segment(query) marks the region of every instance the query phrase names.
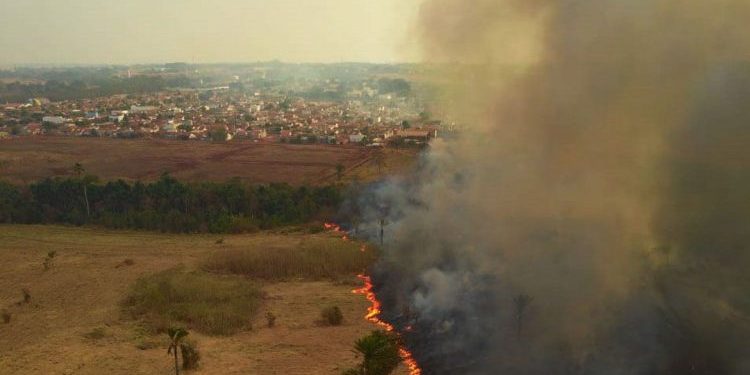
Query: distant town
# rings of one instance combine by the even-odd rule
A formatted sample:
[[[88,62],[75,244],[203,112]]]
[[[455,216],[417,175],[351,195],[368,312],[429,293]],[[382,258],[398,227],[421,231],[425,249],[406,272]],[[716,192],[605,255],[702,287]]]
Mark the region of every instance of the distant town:
[[[199,65],[173,64],[127,67],[54,68],[26,68],[0,71],[0,139],[33,136],[101,137],[122,138],[158,138],[191,141],[231,142],[236,141],[301,144],[354,144],[373,147],[393,145],[424,145],[445,131],[452,131],[453,125],[434,118],[407,77],[410,67],[357,64],[325,65],[292,65],[270,63],[262,64],[205,66]]]

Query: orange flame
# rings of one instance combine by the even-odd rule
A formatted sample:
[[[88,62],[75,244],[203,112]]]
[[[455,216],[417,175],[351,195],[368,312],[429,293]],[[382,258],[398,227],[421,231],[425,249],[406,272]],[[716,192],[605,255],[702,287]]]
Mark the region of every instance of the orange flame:
[[[331,231],[342,235],[341,239],[345,240],[349,240],[349,239],[345,231],[343,231],[339,225],[334,223],[329,223],[327,222],[323,224],[325,230]]]
[[[331,223],[323,223],[323,228],[325,228],[327,230],[332,230],[337,232],[341,230],[341,226],[340,228],[337,224]]]
[[[364,284],[362,288],[351,291],[357,294],[363,294],[371,304],[367,311],[365,319],[381,327],[388,332],[394,332],[395,330],[393,326],[379,318],[381,311],[381,304],[376,295],[372,290],[373,286],[370,277],[363,274],[357,276],[362,280]],[[409,371],[409,375],[421,375],[422,372],[412,354],[407,348],[399,347],[399,355]],[[324,223],[323,225],[325,230],[331,231],[339,234],[343,234],[341,238],[345,241],[349,239],[345,232],[341,228],[340,226],[334,223]],[[360,248],[360,252],[366,252],[366,245],[363,244]],[[411,331],[412,327],[408,326],[406,330]]]
[[[362,280],[364,284],[362,288],[353,290],[353,293],[365,295],[366,299],[372,304],[368,309],[365,319],[381,327],[389,332],[394,332],[394,327],[390,324],[380,319],[379,316],[381,312],[381,304],[376,295],[372,290],[373,286],[370,277],[366,275],[358,275],[358,278]],[[399,355],[409,371],[409,375],[421,375],[421,370],[418,365],[411,352],[407,349],[403,347],[399,347]]]

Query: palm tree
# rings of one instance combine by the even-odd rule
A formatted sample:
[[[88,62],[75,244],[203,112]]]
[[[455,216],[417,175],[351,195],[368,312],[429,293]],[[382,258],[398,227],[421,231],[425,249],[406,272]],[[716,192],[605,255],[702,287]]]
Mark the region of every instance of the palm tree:
[[[81,178],[81,176],[85,174],[85,170],[81,163],[76,162],[73,167],[73,173],[77,176],[81,183],[83,187],[84,198],[86,207],[87,217],[91,216],[90,215],[90,207],[88,198],[87,193],[87,186],[88,182],[89,182],[87,178]]]
[[[395,336],[384,331],[373,331],[371,334],[358,340],[355,344],[355,350],[363,355],[363,361],[360,366],[359,372],[364,375],[385,375],[389,374],[397,367],[400,362],[397,339]]]
[[[169,328],[167,332],[170,338],[170,344],[168,350],[168,355],[173,353],[174,357],[175,374],[179,375],[178,354],[178,348],[181,344],[183,340],[189,333],[185,329],[181,328]]]

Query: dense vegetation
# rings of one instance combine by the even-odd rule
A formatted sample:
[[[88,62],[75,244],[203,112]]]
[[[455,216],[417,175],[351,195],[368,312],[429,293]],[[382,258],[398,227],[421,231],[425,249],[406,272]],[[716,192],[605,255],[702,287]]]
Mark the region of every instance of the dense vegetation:
[[[259,288],[242,278],[228,278],[197,272],[188,273],[178,269],[173,269],[139,279],[135,284],[124,302],[126,310],[135,318],[140,319],[156,332],[163,332],[177,324],[184,324],[203,333],[217,335],[228,335],[241,330],[251,328],[251,319],[260,306],[263,295]]]
[[[74,100],[96,97],[101,97],[119,94],[143,94],[161,91],[171,87],[181,87],[190,86],[190,80],[184,76],[171,77],[151,76],[137,76],[129,79],[113,76],[101,77],[78,79],[70,81],[49,80],[43,83],[30,83],[14,82],[8,83],[0,82],[0,102],[24,102],[30,98],[43,97],[53,101]]]
[[[39,224],[95,224],[117,229],[141,229],[180,233],[210,232],[215,233],[237,233],[307,222],[313,219],[332,215],[342,200],[340,189],[334,186],[314,187],[294,187],[284,184],[249,186],[235,179],[225,183],[184,183],[164,174],[159,180],[151,183],[115,181],[100,184],[91,176],[46,179],[26,186],[18,186],[0,182],[0,223]]]

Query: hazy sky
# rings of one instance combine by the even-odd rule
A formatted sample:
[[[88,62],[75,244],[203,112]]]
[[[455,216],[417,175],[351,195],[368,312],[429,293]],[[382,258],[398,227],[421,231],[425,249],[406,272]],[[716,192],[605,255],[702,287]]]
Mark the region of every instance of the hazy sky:
[[[416,0],[0,0],[0,65],[31,63],[134,63],[179,61],[192,62],[247,62],[277,59],[292,62],[328,62],[351,61],[393,62],[413,59],[407,47],[417,8]]]

